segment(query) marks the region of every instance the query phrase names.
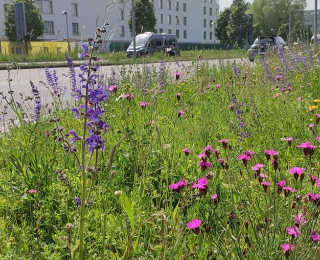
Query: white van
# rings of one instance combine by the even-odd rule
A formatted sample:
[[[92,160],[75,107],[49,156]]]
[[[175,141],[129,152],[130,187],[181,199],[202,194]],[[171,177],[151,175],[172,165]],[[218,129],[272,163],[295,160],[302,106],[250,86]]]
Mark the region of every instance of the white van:
[[[146,32],[136,36],[135,40],[136,42],[136,55],[138,56],[152,54],[156,52],[165,51],[166,48],[170,48],[170,47],[174,41],[177,45],[177,39],[176,35],[161,33],[163,34],[156,34],[152,32]],[[133,44],[133,40],[126,51],[126,56],[129,57],[133,57],[134,49]]]

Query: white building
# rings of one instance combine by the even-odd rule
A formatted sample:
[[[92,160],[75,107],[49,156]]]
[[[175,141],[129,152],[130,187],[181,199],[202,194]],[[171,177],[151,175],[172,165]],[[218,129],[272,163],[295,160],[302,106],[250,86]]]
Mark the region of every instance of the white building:
[[[65,40],[68,32],[69,40],[77,41],[86,40],[88,36],[94,37],[95,28],[102,25],[106,19],[109,23],[109,28],[108,38],[112,37],[112,42],[121,42],[126,43],[131,41],[132,37],[128,25],[129,14],[131,10],[131,6],[132,0],[34,0],[41,12],[46,28],[45,34],[38,40],[54,41]],[[168,33],[177,35],[179,43],[212,43],[215,39],[213,32],[219,11],[219,0],[153,0],[154,7],[157,20],[156,30],[160,33]],[[4,30],[5,10],[11,0],[0,0],[0,40],[5,40]]]

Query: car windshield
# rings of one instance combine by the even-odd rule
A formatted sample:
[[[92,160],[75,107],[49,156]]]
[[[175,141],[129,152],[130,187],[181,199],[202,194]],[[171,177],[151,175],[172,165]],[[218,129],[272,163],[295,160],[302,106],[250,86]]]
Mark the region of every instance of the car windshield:
[[[136,46],[146,45],[145,44],[147,43],[149,36],[150,35],[137,35],[135,39],[136,41]],[[133,46],[133,42],[131,42],[130,46]]]
[[[258,45],[262,45],[273,44],[273,40],[270,38],[259,38],[261,39],[256,39],[254,42],[254,44]]]

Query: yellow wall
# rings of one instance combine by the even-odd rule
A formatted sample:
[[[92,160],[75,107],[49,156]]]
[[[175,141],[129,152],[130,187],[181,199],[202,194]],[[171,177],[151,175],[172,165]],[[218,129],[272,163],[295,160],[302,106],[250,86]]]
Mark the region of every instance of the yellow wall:
[[[28,42],[28,53],[30,54],[49,53],[53,53],[53,54],[58,52],[65,53],[68,51],[68,43],[66,42]],[[5,55],[9,55],[25,54],[27,53],[26,48],[26,44],[27,43],[23,42],[22,43],[18,42],[0,41],[0,54]]]

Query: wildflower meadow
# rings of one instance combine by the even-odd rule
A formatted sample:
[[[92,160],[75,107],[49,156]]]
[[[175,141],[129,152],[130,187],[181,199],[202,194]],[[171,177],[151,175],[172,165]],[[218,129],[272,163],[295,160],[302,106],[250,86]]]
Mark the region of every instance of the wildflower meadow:
[[[0,139],[0,259],[207,259],[319,259],[320,167],[320,107],[319,61],[307,44],[271,53],[252,62],[248,60],[220,60],[216,63],[201,57],[190,65],[170,57],[157,65],[146,63],[138,67],[119,67],[106,74],[99,64],[99,55],[95,47],[107,27],[98,27],[89,49],[84,44],[78,58],[84,64],[75,66],[70,56],[65,60],[69,69],[67,85],[61,87],[59,69],[46,67],[46,82],[30,82],[30,94],[23,99],[32,109],[28,109],[14,100],[15,89],[10,89],[9,93],[1,93],[1,109],[10,108],[15,112],[17,120],[9,122]],[[53,103],[49,105],[43,102],[39,84],[45,84],[52,96]],[[71,94],[72,102],[65,104],[62,98]],[[170,63],[175,63],[179,69],[171,70]]]

